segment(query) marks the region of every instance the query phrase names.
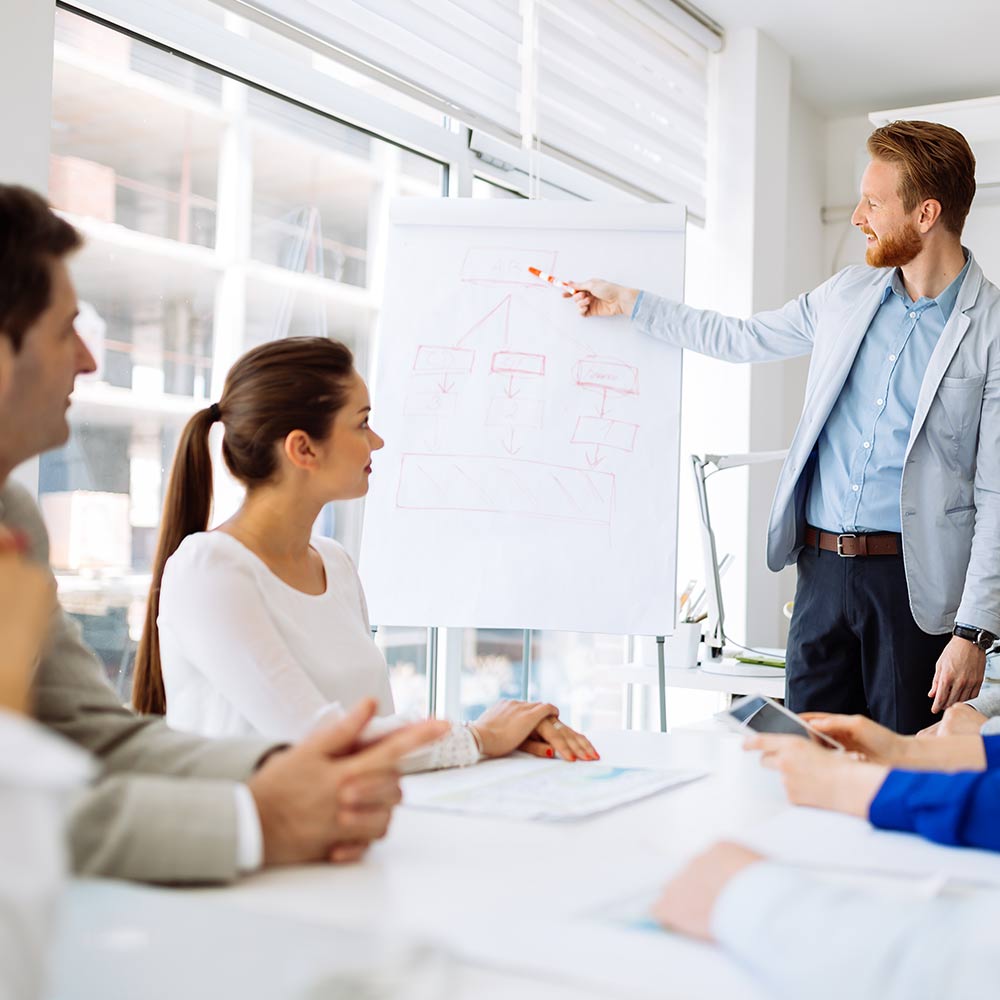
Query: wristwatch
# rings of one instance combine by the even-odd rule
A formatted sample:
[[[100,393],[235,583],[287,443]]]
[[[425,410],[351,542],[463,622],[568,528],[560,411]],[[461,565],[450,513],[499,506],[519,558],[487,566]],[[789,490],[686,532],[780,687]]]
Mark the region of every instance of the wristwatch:
[[[962,638],[971,642],[984,652],[988,652],[997,641],[997,636],[988,630],[962,624],[956,624],[953,629],[953,635]]]

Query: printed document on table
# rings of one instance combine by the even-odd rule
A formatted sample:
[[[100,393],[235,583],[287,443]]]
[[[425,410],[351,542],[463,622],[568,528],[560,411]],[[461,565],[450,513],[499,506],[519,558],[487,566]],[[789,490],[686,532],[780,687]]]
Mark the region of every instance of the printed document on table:
[[[703,777],[706,772],[689,769],[651,769],[620,767],[594,762],[562,762],[519,757],[502,761],[486,762],[459,774],[454,771],[438,772],[428,781],[429,775],[413,775],[404,782],[404,802],[422,808],[516,819],[568,820],[586,817],[613,809]]]

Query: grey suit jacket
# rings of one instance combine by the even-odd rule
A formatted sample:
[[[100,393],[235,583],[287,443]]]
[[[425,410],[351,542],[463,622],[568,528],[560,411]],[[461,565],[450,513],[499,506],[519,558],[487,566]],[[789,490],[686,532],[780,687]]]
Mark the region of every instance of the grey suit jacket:
[[[911,610],[918,625],[927,633],[948,633],[956,620],[1000,634],[1000,293],[972,259],[953,310],[928,363],[919,393],[904,461],[900,500],[904,558]],[[795,561],[803,544],[805,500],[811,478],[813,448],[844,385],[892,270],[855,266],[842,270],[817,288],[777,309],[741,321],[643,294],[633,320],[648,333],[672,344],[731,361],[757,362],[811,354],[803,411],[778,480],[768,531],[767,563],[775,571]]]
[[[995,735],[1000,733],[1000,684],[986,682],[983,686],[978,696],[966,703],[986,716],[987,720],[982,726],[980,731],[984,735]]]
[[[160,718],[138,716],[121,705],[104,676],[101,665],[81,639],[78,627],[57,607],[35,679],[37,719],[93,754],[100,765],[98,780],[74,803],[69,828],[72,855],[77,872],[159,882],[211,882],[232,880],[237,874],[237,823],[234,784],[246,780],[272,745],[258,740],[209,740],[172,731]],[[0,489],[0,521],[27,534],[32,559],[48,566],[48,538],[38,511],[28,492],[10,482]]]

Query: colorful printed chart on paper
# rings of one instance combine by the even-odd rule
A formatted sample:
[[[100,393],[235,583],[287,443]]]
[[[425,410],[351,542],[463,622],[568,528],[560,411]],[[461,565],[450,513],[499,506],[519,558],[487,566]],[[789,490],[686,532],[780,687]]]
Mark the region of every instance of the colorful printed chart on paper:
[[[536,762],[498,773],[481,765],[476,771],[491,775],[480,781],[470,781],[444,786],[412,784],[405,789],[406,805],[479,815],[487,815],[520,820],[572,820],[598,814],[700,778],[705,773],[693,770],[660,770],[619,767],[594,763]]]

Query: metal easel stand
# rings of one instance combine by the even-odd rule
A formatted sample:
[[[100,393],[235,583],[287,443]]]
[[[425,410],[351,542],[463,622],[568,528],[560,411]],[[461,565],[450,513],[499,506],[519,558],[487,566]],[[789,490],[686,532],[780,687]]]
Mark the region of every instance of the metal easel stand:
[[[667,732],[666,698],[665,689],[665,636],[660,635],[656,637],[657,649],[658,683],[658,697],[660,730],[663,734]]]

